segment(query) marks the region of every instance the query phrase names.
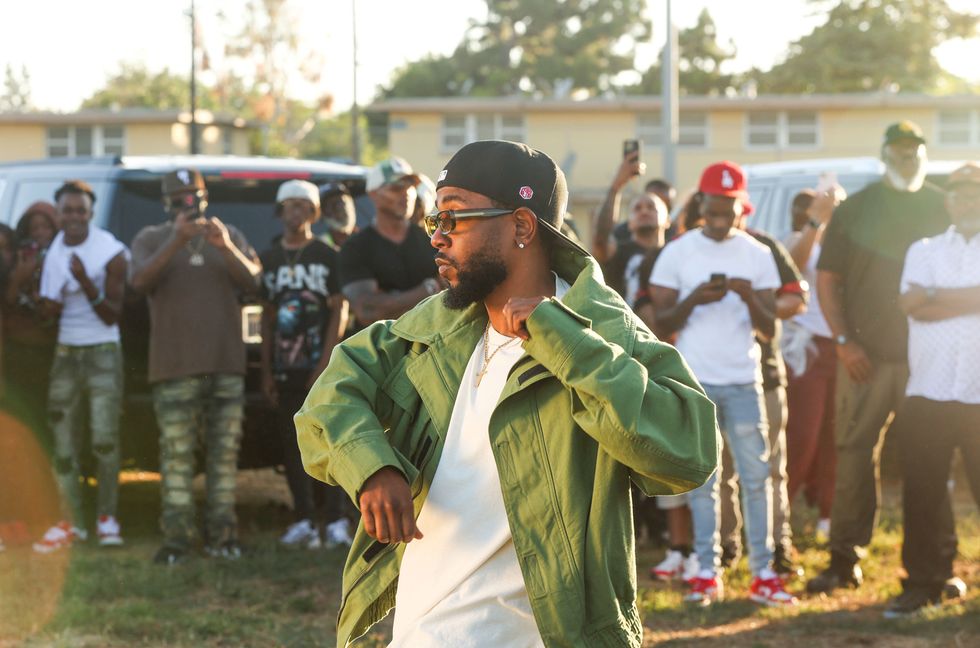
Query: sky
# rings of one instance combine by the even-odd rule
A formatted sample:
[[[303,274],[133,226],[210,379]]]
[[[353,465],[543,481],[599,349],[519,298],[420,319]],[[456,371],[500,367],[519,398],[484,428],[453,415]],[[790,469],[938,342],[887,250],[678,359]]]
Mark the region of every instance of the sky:
[[[141,62],[154,72],[165,68],[182,73],[189,69],[190,56],[188,8],[191,0],[30,0],[0,0],[0,7],[12,8],[2,14],[17,18],[0,21],[0,69],[10,62],[17,68],[25,64],[30,75],[33,104],[39,109],[72,111],[124,62]],[[358,60],[357,97],[361,104],[368,104],[395,69],[428,53],[449,54],[459,43],[470,20],[486,15],[484,0],[356,0]],[[702,8],[708,8],[717,25],[721,42],[734,39],[738,54],[729,71],[735,72],[755,66],[766,70],[783,57],[788,43],[811,31],[821,20],[804,0],[678,0],[674,2],[674,21],[680,29],[694,24]],[[308,101],[330,93],[338,110],[347,109],[353,97],[352,0],[288,0],[298,20],[300,47],[308,61],[323,61],[319,84],[294,83],[289,93]],[[220,67],[223,37],[241,16],[247,0],[196,0],[201,38],[215,67]],[[936,52],[942,65],[955,74],[980,82],[980,38],[944,43]],[[666,0],[647,0],[647,12],[654,24],[654,39],[638,48],[637,64],[641,69],[653,61],[665,35]],[[956,9],[980,11],[980,0],[948,0]]]

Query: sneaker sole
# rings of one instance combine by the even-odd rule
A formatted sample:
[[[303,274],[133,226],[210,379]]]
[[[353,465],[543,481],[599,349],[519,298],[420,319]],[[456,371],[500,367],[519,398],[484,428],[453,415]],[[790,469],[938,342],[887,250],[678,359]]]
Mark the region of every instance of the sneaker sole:
[[[118,538],[101,538],[98,543],[100,547],[119,547],[124,545],[124,539],[116,537]]]

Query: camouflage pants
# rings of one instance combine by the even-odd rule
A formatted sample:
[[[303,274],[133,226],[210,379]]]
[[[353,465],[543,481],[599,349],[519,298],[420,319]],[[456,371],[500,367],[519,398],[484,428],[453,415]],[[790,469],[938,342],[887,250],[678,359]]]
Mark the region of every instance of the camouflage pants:
[[[117,342],[87,346],[57,345],[51,372],[48,402],[48,415],[55,445],[54,466],[57,480],[75,526],[83,526],[79,455],[82,447],[82,413],[83,399],[87,398],[90,412],[91,448],[97,462],[96,477],[98,485],[97,515],[115,515],[118,501],[118,483],[120,459],[119,444],[119,419],[123,386],[121,353]]]
[[[229,374],[210,374],[164,381],[154,385],[154,404],[160,432],[162,510],[161,523],[165,545],[181,549],[187,549],[196,534],[195,514],[192,485],[195,469],[195,449],[203,431],[206,455],[206,495],[207,501],[206,524],[207,542],[215,546],[237,538],[237,521],[235,511],[235,490],[238,453],[242,430],[244,380],[242,376]]]

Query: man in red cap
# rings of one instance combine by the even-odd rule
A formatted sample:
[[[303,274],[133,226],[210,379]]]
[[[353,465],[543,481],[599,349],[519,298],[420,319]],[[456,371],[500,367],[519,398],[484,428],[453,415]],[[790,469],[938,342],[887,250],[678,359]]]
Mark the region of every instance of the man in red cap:
[[[947,530],[951,514],[948,489],[952,456],[958,446],[976,502],[980,505],[980,437],[975,426],[980,417],[980,219],[980,165],[971,162],[954,171],[947,181],[945,203],[953,224],[945,233],[913,243],[905,258],[899,305],[909,318],[909,380],[896,424],[901,430],[904,483],[904,538],[902,558],[908,578],[903,581],[903,593],[893,600],[885,611],[886,618],[897,618],[917,613],[925,606],[938,602],[942,595],[962,597],[966,586],[952,571],[956,548],[955,532],[951,539]]]
[[[676,345],[716,406],[724,442],[728,444],[741,485],[752,582],[749,596],[756,602],[776,606],[796,604],[796,599],[786,591],[773,569],[772,504],[768,435],[763,397],[759,347],[755,338],[770,339],[775,333],[776,291],[782,284],[771,250],[735,226],[740,216],[750,210],[744,173],[738,165],[725,161],[706,167],[700,182],[700,211],[704,225],[667,244],[655,264],[650,281],[658,328],[665,333],[678,332]],[[687,600],[705,606],[722,597],[718,476],[714,476],[704,485],[689,494],[700,573],[692,581]]]

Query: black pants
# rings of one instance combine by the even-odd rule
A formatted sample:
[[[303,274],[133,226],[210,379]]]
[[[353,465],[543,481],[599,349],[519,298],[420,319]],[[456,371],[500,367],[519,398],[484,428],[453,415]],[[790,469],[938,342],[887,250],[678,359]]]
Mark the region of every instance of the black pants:
[[[352,508],[344,491],[338,487],[330,487],[308,475],[303,467],[293,420],[293,416],[302,406],[307,395],[306,384],[306,375],[289,376],[277,382],[279,401],[277,412],[277,426],[282,437],[283,459],[287,482],[294,501],[295,520],[312,519],[317,508],[321,508],[326,521],[330,522],[350,514]]]
[[[935,401],[919,397],[909,397],[904,402],[897,419],[902,448],[904,533],[902,560],[909,577],[905,584],[906,588],[924,588],[937,595],[946,580],[951,577],[957,545],[947,484],[954,450],[960,449],[975,501],[980,507],[980,405]]]

